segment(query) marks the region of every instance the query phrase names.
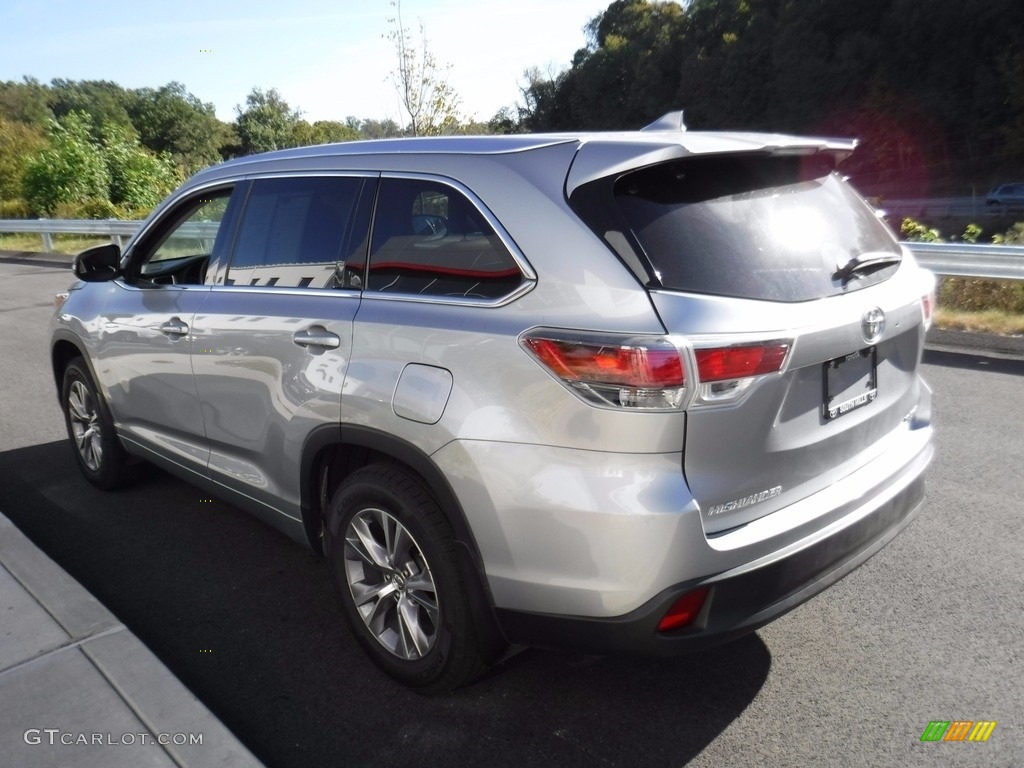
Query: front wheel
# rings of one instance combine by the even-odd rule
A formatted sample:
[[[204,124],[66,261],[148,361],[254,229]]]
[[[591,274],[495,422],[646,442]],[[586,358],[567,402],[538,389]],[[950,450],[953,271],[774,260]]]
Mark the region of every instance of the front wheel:
[[[63,408],[68,435],[78,464],[82,472],[91,483],[102,489],[109,490],[122,486],[131,479],[128,457],[116,436],[112,420],[84,360],[78,357],[69,362],[64,372],[61,402]]]
[[[327,515],[327,554],[346,618],[360,644],[378,666],[397,680],[424,693],[446,693],[477,678],[488,667],[483,660],[466,587],[459,571],[453,533],[443,515],[417,479],[396,466],[374,465],[356,471],[335,491]]]

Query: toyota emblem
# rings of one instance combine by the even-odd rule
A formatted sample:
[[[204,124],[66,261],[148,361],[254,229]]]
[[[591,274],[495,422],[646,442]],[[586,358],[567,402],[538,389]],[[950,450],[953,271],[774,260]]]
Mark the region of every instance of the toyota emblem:
[[[862,333],[865,343],[872,344],[877,342],[883,333],[885,326],[885,316],[881,309],[876,307],[866,311],[862,317],[861,324]]]

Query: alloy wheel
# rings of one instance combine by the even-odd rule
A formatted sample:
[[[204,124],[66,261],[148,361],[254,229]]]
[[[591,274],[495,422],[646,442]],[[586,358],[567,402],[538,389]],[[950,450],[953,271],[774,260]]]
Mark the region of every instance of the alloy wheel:
[[[433,647],[437,638],[439,623],[439,611],[436,587],[428,564],[419,545],[410,533],[395,517],[382,509],[368,508],[355,514],[347,526],[345,534],[344,559],[346,580],[357,611],[372,635],[381,645],[398,658],[409,661],[423,658]]]
[[[69,389],[67,401],[70,424],[76,448],[85,466],[91,471],[96,472],[102,467],[103,455],[102,436],[99,413],[96,401],[89,389],[82,381],[73,381]]]

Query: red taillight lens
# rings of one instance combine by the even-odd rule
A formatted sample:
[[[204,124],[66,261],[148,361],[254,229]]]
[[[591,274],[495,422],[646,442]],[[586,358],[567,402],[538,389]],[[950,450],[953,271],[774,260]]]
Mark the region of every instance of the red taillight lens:
[[[650,388],[655,387],[681,387],[685,380],[680,355],[676,349],[654,349],[641,346],[616,346],[543,338],[526,337],[525,342],[538,358],[562,378],[583,382],[613,384],[618,386]]]
[[[699,615],[709,592],[709,588],[703,587],[684,594],[675,601],[658,624],[658,631],[663,632],[679,628],[689,624]]]
[[[779,371],[784,363],[789,350],[789,344],[779,343],[770,343],[695,350],[699,376],[701,383],[708,383],[756,376]]]
[[[532,332],[523,336],[520,343],[545,367],[580,397],[594,404],[640,410],[675,410],[682,405],[686,377],[681,353],[675,345],[663,336],[620,336],[553,330]]]

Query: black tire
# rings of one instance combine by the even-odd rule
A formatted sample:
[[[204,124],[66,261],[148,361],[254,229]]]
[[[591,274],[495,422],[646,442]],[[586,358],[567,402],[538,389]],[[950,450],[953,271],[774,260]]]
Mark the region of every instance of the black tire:
[[[327,514],[326,548],[332,574],[348,624],[365,651],[382,670],[402,683],[424,694],[443,694],[470,682],[487,670],[470,604],[470,594],[460,572],[452,529],[419,480],[399,467],[378,463],[355,471],[341,484],[333,496]],[[356,592],[364,598],[357,607]]]
[[[71,360],[65,368],[61,392],[61,401],[66,427],[72,450],[79,468],[90,483],[104,490],[113,490],[130,482],[134,474],[127,455],[116,434],[107,405],[100,395],[85,362],[80,356]]]

